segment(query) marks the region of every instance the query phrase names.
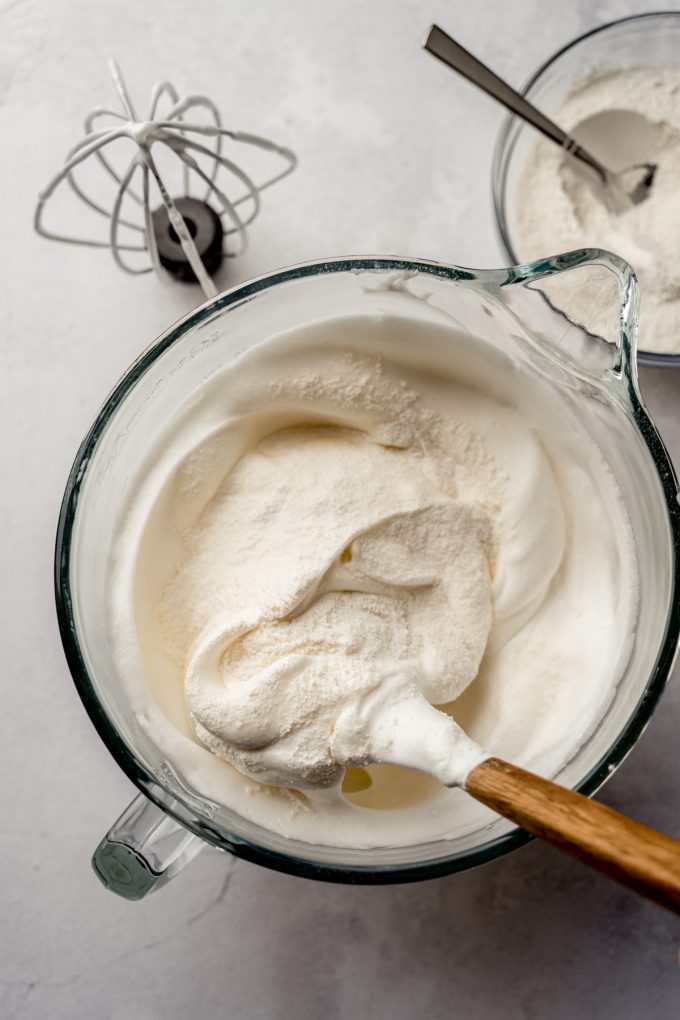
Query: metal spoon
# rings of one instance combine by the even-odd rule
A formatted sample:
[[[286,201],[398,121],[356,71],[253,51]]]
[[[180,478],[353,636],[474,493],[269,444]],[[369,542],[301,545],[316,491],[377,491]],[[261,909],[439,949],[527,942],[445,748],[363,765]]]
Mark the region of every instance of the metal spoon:
[[[604,186],[607,203],[612,211],[619,212],[638,204],[646,198],[652,185],[657,168],[655,164],[640,164],[617,172],[610,170],[583,148],[579,143],[436,25],[432,25],[423,45],[425,49],[495,99],[595,172]]]

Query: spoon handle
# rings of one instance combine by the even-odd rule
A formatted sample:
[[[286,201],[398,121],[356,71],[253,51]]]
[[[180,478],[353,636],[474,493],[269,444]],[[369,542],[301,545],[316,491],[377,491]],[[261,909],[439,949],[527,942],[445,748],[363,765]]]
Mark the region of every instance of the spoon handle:
[[[498,758],[489,758],[473,769],[467,777],[466,789],[469,794],[500,814],[586,864],[680,915],[680,842],[616,811]]]
[[[608,182],[607,169],[560,127],[534,106],[525,98],[436,25],[432,25],[423,45],[426,50],[498,101],[508,109],[595,171],[604,183]]]

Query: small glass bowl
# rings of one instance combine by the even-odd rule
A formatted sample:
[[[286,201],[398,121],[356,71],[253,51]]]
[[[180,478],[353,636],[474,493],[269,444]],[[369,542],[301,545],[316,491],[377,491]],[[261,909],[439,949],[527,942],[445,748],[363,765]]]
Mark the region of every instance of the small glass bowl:
[[[680,66],[680,11],[665,11],[628,17],[608,23],[576,38],[554,54],[535,71],[521,91],[536,105],[550,115],[560,107],[574,87],[585,80],[594,72],[625,69],[634,66]],[[501,240],[511,266],[523,262],[523,254],[513,239],[517,236],[515,199],[518,180],[536,136],[536,131],[512,114],[504,122],[495,149],[492,168],[492,187],[496,218]],[[658,367],[680,367],[680,354],[657,353],[638,348],[638,363]]]

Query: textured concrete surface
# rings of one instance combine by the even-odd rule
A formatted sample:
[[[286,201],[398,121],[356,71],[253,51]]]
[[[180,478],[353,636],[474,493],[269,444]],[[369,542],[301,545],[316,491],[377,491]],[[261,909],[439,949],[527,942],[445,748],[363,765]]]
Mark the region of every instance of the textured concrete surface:
[[[114,379],[155,335],[199,300],[195,290],[166,290],[151,277],[131,279],[116,271],[108,254],[48,244],[32,234],[31,219],[36,193],[79,132],[85,110],[113,99],[104,60],[116,55],[140,104],[155,79],[171,76],[182,90],[210,92],[230,125],[268,134],[295,147],[301,160],[297,173],[268,194],[248,255],[230,268],[225,285],[291,262],[324,255],[369,252],[414,254],[485,267],[500,262],[489,192],[489,160],[501,116],[493,105],[419,51],[420,40],[430,20],[437,20],[518,84],[547,54],[590,26],[656,3],[605,2],[452,4],[446,0],[354,0],[139,2],[135,0],[0,0],[0,100],[3,255],[0,288],[2,466],[2,707],[0,717],[3,804],[0,883],[0,1015],[4,1020],[238,1018],[460,1017],[465,1020],[609,1018],[669,1020],[680,1015],[679,926],[675,919],[536,844],[474,872],[417,886],[365,889],[325,886],[290,878],[207,851],[168,888],[139,905],[122,902],[100,888],[88,868],[91,849],[134,791],[103,747],[82,710],[62,656],[53,607],[51,561],[57,512],[66,476],[79,441]],[[603,800],[680,836],[680,686],[677,673],[640,744],[601,794]],[[680,460],[680,374],[645,371],[642,386],[670,449]]]

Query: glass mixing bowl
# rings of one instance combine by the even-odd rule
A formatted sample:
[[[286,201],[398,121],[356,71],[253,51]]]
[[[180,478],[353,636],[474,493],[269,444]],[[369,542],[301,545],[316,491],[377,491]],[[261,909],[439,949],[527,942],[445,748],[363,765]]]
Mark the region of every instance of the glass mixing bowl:
[[[246,859],[291,873],[325,880],[366,883],[402,882],[439,876],[486,862],[526,842],[530,836],[504,820],[460,837],[391,848],[351,849],[305,843],[273,833],[202,797],[148,735],[129,703],[107,629],[107,582],[116,531],[130,490],[150,443],[166,427],[174,409],[233,358],[273,333],[359,311],[377,317],[410,314],[425,301],[430,311],[476,339],[492,365],[502,366],[509,401],[517,372],[532,375],[553,400],[563,402],[581,421],[614,472],[630,515],[640,568],[640,602],[632,652],[607,713],[578,753],[561,768],[557,781],[588,794],[596,790],[635,743],[648,720],[672,668],[680,626],[680,512],[677,483],[668,455],[641,401],[637,385],[634,344],[638,294],[637,281],[626,263],[602,251],[582,251],[511,269],[475,271],[437,263],[386,258],[353,258],[314,263],[277,272],[215,297],[170,329],[140,356],[109,396],[77,454],[64,495],[56,544],[56,601],[62,640],[73,678],[90,717],[113,757],[142,792],[95,850],[94,867],[106,885],[127,898],[138,898],[167,881],[207,842]],[[618,325],[616,343],[608,343],[572,324],[546,300],[546,287],[563,272],[586,274],[581,294],[591,279],[601,305],[603,281],[612,284],[612,314]]]
[[[521,91],[540,109],[553,116],[575,86],[583,82],[594,72],[625,69],[634,66],[680,66],[680,11],[636,15],[608,23],[578,37],[554,54],[536,70]],[[496,218],[501,240],[511,264],[520,263],[522,255],[517,242],[515,199],[518,181],[530,150],[537,137],[536,131],[512,114],[504,122],[495,149],[492,168],[492,187]],[[639,363],[661,367],[680,367],[680,354],[661,354],[638,348]]]

